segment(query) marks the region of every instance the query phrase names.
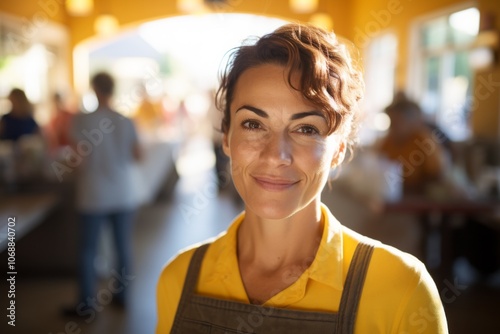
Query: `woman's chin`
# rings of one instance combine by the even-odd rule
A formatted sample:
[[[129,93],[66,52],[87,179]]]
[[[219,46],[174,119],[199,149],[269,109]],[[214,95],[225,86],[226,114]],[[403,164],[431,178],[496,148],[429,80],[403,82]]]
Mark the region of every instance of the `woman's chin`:
[[[249,211],[256,216],[262,219],[271,220],[279,220],[288,218],[293,215],[296,211],[296,206],[292,205],[289,203],[281,203],[278,201],[271,201],[273,202],[260,203],[256,203],[253,205],[250,203],[246,205],[247,212]]]

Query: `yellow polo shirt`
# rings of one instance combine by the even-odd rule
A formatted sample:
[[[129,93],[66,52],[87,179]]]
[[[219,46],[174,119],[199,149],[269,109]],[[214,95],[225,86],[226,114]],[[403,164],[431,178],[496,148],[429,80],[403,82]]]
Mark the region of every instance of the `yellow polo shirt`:
[[[423,264],[413,256],[391,247],[372,240],[376,245],[369,267],[359,306],[355,329],[356,334],[377,333],[396,333],[400,334],[421,333],[435,334],[448,333],[446,320],[440,297],[434,282]],[[324,231],[316,256],[309,268],[291,285],[271,298],[264,305],[269,306],[302,310],[337,312],[342,293],[343,285],[354,251],[359,241],[367,238],[341,225],[333,216],[327,207],[323,205]],[[196,293],[216,298],[249,303],[240,275],[237,256],[237,230],[244,218],[243,212],[234,221],[227,231],[216,238],[206,252],[202,265]],[[195,246],[178,254],[164,268],[159,279],[157,290],[158,320],[156,334],[169,333],[174,320],[185,277]]]

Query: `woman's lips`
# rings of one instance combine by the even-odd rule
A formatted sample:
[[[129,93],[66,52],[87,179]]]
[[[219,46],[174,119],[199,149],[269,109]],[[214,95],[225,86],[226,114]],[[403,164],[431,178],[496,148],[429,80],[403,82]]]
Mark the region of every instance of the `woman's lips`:
[[[264,177],[254,177],[254,179],[257,183],[260,186],[266,190],[271,191],[280,191],[288,189],[298,183],[298,181],[289,180]]]

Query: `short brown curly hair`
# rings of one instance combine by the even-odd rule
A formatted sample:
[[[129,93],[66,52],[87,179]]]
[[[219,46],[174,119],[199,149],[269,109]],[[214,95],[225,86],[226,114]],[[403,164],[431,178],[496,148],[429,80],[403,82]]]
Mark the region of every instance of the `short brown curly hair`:
[[[340,43],[335,34],[313,26],[304,24],[291,23],[287,24],[264,36],[259,38],[252,44],[245,44],[232,50],[227,64],[222,74],[216,97],[217,108],[223,113],[221,131],[227,134],[230,124],[230,105],[233,99],[237,81],[244,71],[257,66],[270,63],[284,66],[288,71],[288,82],[290,86],[299,91],[310,102],[320,107],[325,114],[329,124],[329,135],[340,129],[349,148],[356,142],[358,105],[363,95],[364,85],[361,72],[355,67],[348,50],[344,44]],[[291,80],[292,72],[296,70],[301,72],[300,87],[294,87]]]

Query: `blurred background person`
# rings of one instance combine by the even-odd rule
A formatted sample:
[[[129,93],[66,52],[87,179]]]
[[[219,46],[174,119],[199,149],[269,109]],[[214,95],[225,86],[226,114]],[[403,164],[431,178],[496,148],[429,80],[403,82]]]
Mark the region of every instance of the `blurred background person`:
[[[28,99],[24,91],[18,88],[13,88],[10,92],[8,99],[11,104],[11,110],[0,119],[0,139],[16,141],[20,138],[25,135],[39,134],[40,132],[39,126],[33,117],[33,106]]]
[[[385,111],[390,119],[390,126],[387,134],[376,146],[377,151],[383,156],[390,160],[400,163],[402,168],[400,177],[403,184],[403,194],[424,194],[430,184],[442,181],[447,161],[449,161],[442,143],[446,142],[446,138],[442,132],[431,129],[424,121],[422,110],[417,103],[408,99],[402,94],[397,94],[392,104],[386,107]]]
[[[49,145],[49,149],[52,153],[56,153],[60,149],[70,145],[70,137],[71,139],[70,131],[72,119],[74,115],[66,105],[61,94],[56,92],[52,95],[53,115],[46,128],[46,134]]]
[[[89,298],[96,298],[96,272],[94,265],[101,228],[106,223],[111,223],[115,244],[117,259],[116,272],[121,275],[131,275],[131,229],[138,200],[136,195],[134,175],[134,163],[140,160],[141,154],[137,133],[132,121],[112,109],[111,102],[114,89],[114,80],[109,74],[101,72],[93,77],[91,83],[98,101],[98,108],[94,113],[75,115],[72,128],[72,135],[76,153],[83,151],[83,145],[90,145],[89,153],[82,157],[77,171],[76,186],[76,203],[80,221],[80,287],[78,303],[74,307],[64,310],[65,315],[82,315],[89,306]],[[126,287],[122,284],[113,295],[112,302],[122,307],[126,305]]]
[[[37,123],[34,118],[34,109],[33,105],[28,99],[24,91],[18,88],[13,88],[8,96],[11,106],[10,111],[0,119],[0,139],[10,144],[2,146],[8,147],[6,154],[2,152],[2,156],[7,155],[0,160],[7,159],[12,167],[9,178],[11,184],[19,184],[38,182],[43,176],[45,164],[46,146],[45,139]]]

